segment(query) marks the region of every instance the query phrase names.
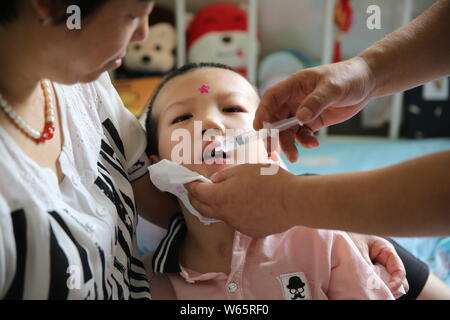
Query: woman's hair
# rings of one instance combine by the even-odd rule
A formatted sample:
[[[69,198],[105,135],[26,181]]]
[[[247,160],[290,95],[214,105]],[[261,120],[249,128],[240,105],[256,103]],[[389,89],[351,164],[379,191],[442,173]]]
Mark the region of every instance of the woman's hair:
[[[67,7],[71,5],[75,5],[79,6],[83,18],[84,18],[93,13],[109,0],[47,0],[50,6],[51,16],[55,24],[63,23],[65,20]],[[18,19],[21,5],[22,6],[24,1],[30,1],[28,0],[5,0],[0,2],[0,25],[6,25],[13,22]]]

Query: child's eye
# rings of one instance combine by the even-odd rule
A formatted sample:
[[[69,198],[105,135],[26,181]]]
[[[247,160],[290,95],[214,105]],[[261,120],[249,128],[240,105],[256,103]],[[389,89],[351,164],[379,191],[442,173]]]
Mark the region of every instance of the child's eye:
[[[175,118],[172,122],[172,124],[175,124],[189,119],[193,116],[191,115],[181,115],[183,116],[179,116]]]
[[[231,107],[227,107],[223,109],[223,112],[229,113],[244,112],[246,111],[242,108],[238,106],[233,106]]]

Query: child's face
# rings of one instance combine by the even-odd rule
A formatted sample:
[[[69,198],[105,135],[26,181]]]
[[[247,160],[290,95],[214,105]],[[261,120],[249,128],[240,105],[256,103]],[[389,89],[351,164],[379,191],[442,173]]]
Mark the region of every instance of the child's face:
[[[157,124],[158,145],[160,158],[175,161],[172,157],[172,150],[176,145],[179,149],[181,140],[171,141],[172,133],[178,129],[186,129],[190,134],[189,148],[191,156],[189,163],[183,162],[182,165],[207,177],[219,170],[231,165],[221,161],[214,163],[203,158],[203,152],[211,141],[203,141],[202,134],[194,135],[194,121],[201,121],[201,129],[203,133],[207,130],[216,129],[216,136],[225,136],[226,130],[234,129],[234,136],[245,131],[253,130],[253,122],[256,109],[259,103],[259,98],[251,85],[241,76],[230,70],[215,68],[203,68],[175,77],[164,86],[155,102],[152,114],[153,118]],[[267,162],[267,154],[263,142],[260,141],[248,148],[256,158],[258,162]],[[227,156],[233,164],[248,162],[249,155],[244,152],[230,152]],[[200,146],[195,153],[194,142]]]

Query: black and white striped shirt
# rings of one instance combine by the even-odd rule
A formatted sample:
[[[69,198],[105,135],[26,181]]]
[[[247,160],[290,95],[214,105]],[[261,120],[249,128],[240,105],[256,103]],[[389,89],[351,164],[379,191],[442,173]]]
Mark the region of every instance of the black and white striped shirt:
[[[137,252],[135,231],[138,218],[130,182],[146,173],[148,159],[145,155],[146,139],[143,128],[129,111],[125,109],[106,72],[100,79],[92,83],[67,86],[55,84],[61,115],[64,143],[60,158],[61,169],[65,177],[60,184],[53,171],[39,166],[18,147],[5,130],[0,127],[0,299],[150,299],[147,278]]]

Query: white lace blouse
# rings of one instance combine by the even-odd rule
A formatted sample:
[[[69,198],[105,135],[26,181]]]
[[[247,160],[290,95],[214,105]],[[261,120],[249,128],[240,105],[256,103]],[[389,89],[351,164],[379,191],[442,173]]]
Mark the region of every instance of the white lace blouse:
[[[52,170],[40,167],[21,150],[4,129],[0,127],[0,299],[145,299],[150,297],[146,276],[137,252],[135,231],[137,222],[137,214],[132,189],[130,182],[146,173],[148,159],[145,155],[146,137],[143,128],[135,118],[123,105],[106,72],[98,81],[87,84],[66,85],[54,84],[60,107],[64,144],[59,160],[64,179],[60,184]]]

